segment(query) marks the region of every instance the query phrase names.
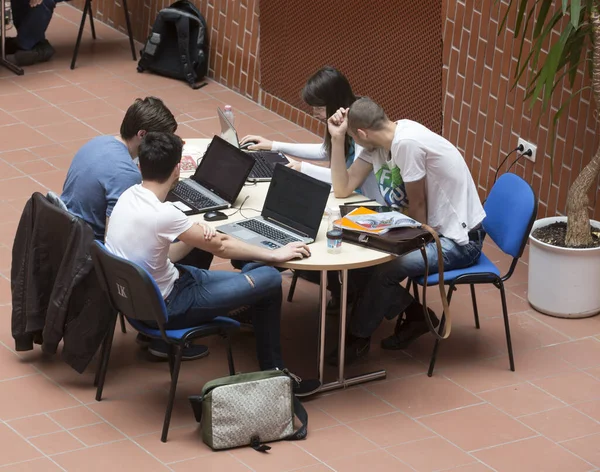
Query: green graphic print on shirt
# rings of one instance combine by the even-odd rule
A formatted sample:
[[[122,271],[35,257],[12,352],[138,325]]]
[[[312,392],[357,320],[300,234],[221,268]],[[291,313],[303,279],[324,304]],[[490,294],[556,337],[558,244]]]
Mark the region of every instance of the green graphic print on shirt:
[[[399,167],[394,167],[390,170],[386,162],[375,173],[380,192],[385,201],[388,206],[401,209],[408,207],[408,201],[404,184]]]

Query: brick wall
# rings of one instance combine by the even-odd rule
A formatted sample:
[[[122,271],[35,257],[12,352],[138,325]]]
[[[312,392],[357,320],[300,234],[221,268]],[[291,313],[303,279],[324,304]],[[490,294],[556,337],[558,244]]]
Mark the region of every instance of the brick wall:
[[[524,88],[520,86],[510,91],[516,62],[516,44],[510,31],[497,36],[502,13],[493,0],[443,0],[443,77],[444,119],[443,134],[464,153],[483,199],[491,185],[496,167],[505,154],[516,147],[518,135],[538,146],[536,164],[523,159],[513,169],[531,183],[540,200],[539,217],[564,213],[567,190],[598,145],[595,109],[590,92],[584,93],[579,100],[575,100],[559,126],[553,172],[550,164],[548,140],[550,125],[549,115],[544,115],[538,126],[539,106],[531,110],[524,103]],[[210,77],[313,131],[322,134],[323,127],[309,116],[260,90],[258,0],[195,0],[209,24],[211,41]],[[129,0],[128,5],[131,12],[136,40],[144,41],[158,11],[171,1]],[[107,0],[93,0],[98,18],[124,31],[124,20],[120,3]],[[600,188],[596,185],[590,195],[590,206],[600,220]],[[568,97],[572,90],[565,86],[556,99]],[[507,0],[503,0],[502,8],[506,7]],[[578,81],[584,80],[580,71]],[[560,101],[554,100],[555,109]]]
[[[538,146],[535,164],[522,158],[513,169],[531,183],[540,200],[538,217],[564,214],[567,191],[579,172],[590,160],[598,145],[597,129],[598,125],[595,115],[595,107],[589,90],[573,101],[568,114],[563,115],[558,129],[553,170],[551,164],[548,138],[551,133],[551,114],[545,113],[538,125],[541,108],[538,103],[532,110],[524,102],[525,91],[523,85],[511,90],[512,80],[516,66],[519,42],[515,41],[510,31],[497,35],[507,1],[503,0],[501,8],[492,0],[445,0],[444,54],[444,135],[464,153],[483,198],[491,186],[497,166],[507,153],[516,147],[519,136]],[[596,219],[600,219],[600,190],[596,184],[590,194],[590,208]],[[558,90],[552,107],[555,111],[572,92],[566,83],[562,90]],[[575,90],[579,89],[584,79],[583,73],[579,71]]]

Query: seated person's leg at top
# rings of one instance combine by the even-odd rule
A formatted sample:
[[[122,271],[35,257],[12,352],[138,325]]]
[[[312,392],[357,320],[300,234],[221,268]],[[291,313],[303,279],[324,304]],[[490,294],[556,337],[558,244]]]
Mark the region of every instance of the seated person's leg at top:
[[[417,221],[427,223],[441,235],[445,271],[471,266],[479,259],[483,238],[481,226],[485,213],[469,170],[461,154],[450,142],[416,122],[409,120],[390,121],[381,107],[366,97],[355,101],[349,109],[341,109],[329,119],[328,126],[332,139],[332,178],[335,196],[346,197],[374,171],[383,197],[387,200],[390,195],[403,195],[408,203],[406,214]],[[346,350],[346,362],[368,353],[370,337],[385,317],[391,318],[404,312],[407,316],[397,326],[394,337],[384,340],[383,348],[402,349],[428,330],[422,308],[399,283],[407,277],[424,276],[425,268],[420,251],[415,251],[377,268],[373,277],[368,283],[350,326]],[[346,131],[364,150],[348,170],[345,165],[342,145]],[[431,274],[437,271],[438,255],[434,243],[427,245],[427,252]]]
[[[261,369],[284,368],[280,347],[281,277],[277,269],[257,263],[246,263],[241,273],[213,271],[173,265],[172,260],[177,260],[192,247],[203,249],[226,259],[251,260],[275,263],[309,256],[308,248],[302,243],[292,243],[275,251],[253,246],[231,237],[219,234],[206,225],[192,222],[185,214],[164,199],[179,177],[179,166],[183,144],[181,139],[173,134],[150,132],[141,141],[139,155],[142,183],[133,186],[123,192],[113,210],[106,238],[107,248],[116,255],[132,261],[147,270],[156,282],[164,299],[169,317],[166,324],[169,329],[193,327],[245,305],[252,306],[257,342],[257,355]],[[319,387],[318,381],[303,381],[296,384],[296,394],[309,393]]]
[[[54,50],[44,36],[50,23],[56,4],[56,0],[11,0],[11,6],[14,26],[18,32],[16,38],[7,38],[5,43],[8,59],[20,66],[26,66],[47,61],[53,56]]]
[[[424,318],[423,306],[415,300],[406,288],[400,285],[407,277],[414,278],[425,275],[425,262],[420,251],[414,251],[394,260],[376,267],[374,273],[366,285],[364,292],[354,312],[350,323],[346,349],[346,360],[349,362],[366,354],[369,349],[371,336],[385,318],[391,319],[404,313],[404,318],[397,323],[395,333],[382,341],[382,348],[387,349],[404,349],[419,337],[430,330]],[[450,239],[441,237],[445,271],[473,265],[480,256],[482,241],[478,240],[470,241],[468,245],[460,246]],[[425,245],[430,274],[438,273],[438,252],[435,243]],[[429,310],[429,314],[434,326],[438,327],[439,321],[433,312]]]

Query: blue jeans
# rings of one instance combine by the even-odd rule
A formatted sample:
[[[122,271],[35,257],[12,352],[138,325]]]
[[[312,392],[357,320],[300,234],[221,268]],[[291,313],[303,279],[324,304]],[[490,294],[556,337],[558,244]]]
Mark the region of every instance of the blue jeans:
[[[425,262],[420,250],[416,250],[377,267],[368,282],[351,320],[349,330],[351,334],[357,337],[366,338],[370,337],[385,318],[391,319],[405,310],[413,301],[413,297],[400,283],[407,277],[413,278],[423,276],[425,272]],[[466,246],[460,246],[448,238],[440,237],[444,266],[445,271],[468,267],[477,262],[481,253],[483,239],[472,240]],[[426,250],[430,274],[438,273],[438,254],[436,245],[432,242],[426,245]]]
[[[196,326],[210,321],[218,316],[225,316],[233,310],[248,305],[252,314],[255,333],[259,365],[262,370],[285,367],[282,360],[280,338],[280,322],[282,295],[281,275],[275,268],[256,263],[247,263],[241,272],[213,271],[175,264],[182,274],[165,300],[168,317],[166,329],[183,329]]]
[[[17,31],[17,40],[19,47],[25,50],[31,50],[37,44],[45,39],[45,33],[50,23],[57,0],[43,0],[41,4],[33,8],[30,7],[29,0],[11,0],[11,7],[13,18],[13,22]]]

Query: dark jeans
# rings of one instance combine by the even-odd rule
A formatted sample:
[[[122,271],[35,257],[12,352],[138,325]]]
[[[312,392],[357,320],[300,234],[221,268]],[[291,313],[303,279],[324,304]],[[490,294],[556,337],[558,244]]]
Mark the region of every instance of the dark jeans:
[[[374,267],[369,267],[365,268],[348,270],[348,293],[347,291],[348,302],[352,302],[360,295],[374,270]],[[337,271],[328,271],[327,276],[327,288],[334,299],[340,300],[341,292],[340,273]],[[320,284],[320,272],[316,271],[296,270],[295,272],[299,277],[316,284]]]
[[[259,365],[262,370],[277,368],[284,368],[281,352],[280,335],[280,322],[282,295],[281,276],[276,269],[257,263],[247,263],[240,272],[211,271],[175,264],[182,274],[175,284],[173,290],[165,300],[168,316],[167,329],[182,329],[196,326],[209,321],[218,316],[225,316],[234,309],[249,305],[256,337],[256,346]]]
[[[366,286],[362,297],[358,304],[350,324],[350,333],[357,337],[366,338],[371,336],[386,316],[388,320],[403,312],[413,301],[413,296],[400,284],[407,276],[412,278],[424,275],[425,265],[421,252],[416,250],[377,267]],[[445,271],[468,267],[477,262],[481,253],[483,239],[471,240],[466,246],[460,246],[448,238],[440,237],[444,266]],[[435,243],[429,243],[426,248],[430,275],[438,272],[438,253]]]
[[[31,9],[29,0],[11,0],[11,7],[13,18],[13,22],[17,31],[17,41],[20,48],[27,50],[31,50],[37,44],[45,39],[45,33],[50,23],[57,0],[43,0],[41,4]]]
[[[209,269],[213,260],[214,256],[210,253],[197,248],[194,248],[190,253],[180,260],[175,262],[178,264],[195,267],[201,269]]]

